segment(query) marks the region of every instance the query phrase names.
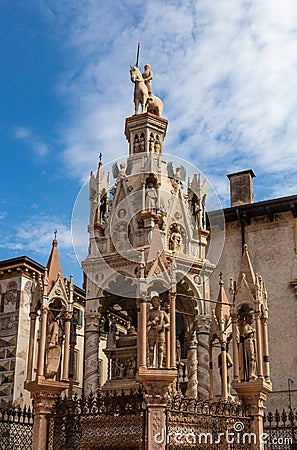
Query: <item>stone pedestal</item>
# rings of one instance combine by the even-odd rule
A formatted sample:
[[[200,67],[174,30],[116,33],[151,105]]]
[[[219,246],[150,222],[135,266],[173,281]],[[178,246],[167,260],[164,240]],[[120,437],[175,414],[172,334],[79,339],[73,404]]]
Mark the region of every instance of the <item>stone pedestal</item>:
[[[263,435],[263,419],[265,408],[264,404],[266,400],[267,396],[272,390],[272,385],[270,381],[266,381],[263,379],[259,378],[256,380],[245,382],[233,381],[232,386],[236,391],[241,400],[243,400],[249,407],[249,413],[253,418],[251,422],[251,428],[250,432],[255,434],[256,438],[256,443],[252,443],[251,450],[264,450],[264,443],[262,442],[261,435]]]
[[[177,378],[177,369],[161,368],[153,368],[139,367],[136,376],[136,380],[142,384],[149,396],[152,396],[154,399],[163,397],[165,398],[167,393],[168,393],[172,384]]]
[[[163,141],[165,137],[168,123],[166,119],[162,118],[150,113],[144,113],[142,114],[132,116],[126,119],[125,128],[125,135],[129,143],[129,155],[140,153],[162,153]]]
[[[147,416],[147,440],[148,444],[147,449],[150,450],[166,450],[166,418],[165,409],[166,405],[161,403],[162,404],[152,404],[148,403],[147,406],[148,411]]]
[[[172,383],[176,380],[177,374],[177,369],[162,368],[154,369],[149,369],[145,367],[139,367],[136,378],[143,386],[147,392],[146,399],[148,415],[147,438],[147,450],[166,450],[166,412],[165,412],[167,396],[171,389]]]
[[[45,379],[40,377],[35,381],[25,381],[25,389],[29,391],[34,402],[34,416],[33,439],[33,443],[32,450],[47,450],[47,420],[46,415],[51,413],[58,397],[62,391],[68,388],[69,384],[65,382],[61,382]]]

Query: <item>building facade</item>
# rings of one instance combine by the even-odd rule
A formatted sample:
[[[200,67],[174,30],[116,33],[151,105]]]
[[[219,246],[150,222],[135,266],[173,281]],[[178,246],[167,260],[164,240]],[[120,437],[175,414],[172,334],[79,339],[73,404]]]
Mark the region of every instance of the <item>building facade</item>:
[[[217,282],[221,271],[227,286],[231,277],[236,280],[242,256],[244,245],[247,244],[255,273],[260,273],[265,281],[268,296],[269,318],[269,345],[271,376],[273,387],[272,393],[268,396],[267,405],[267,410],[288,408],[288,406],[297,407],[297,381],[296,377],[297,369],[297,349],[296,342],[297,312],[296,297],[297,275],[297,195],[254,203],[253,185],[252,180],[255,176],[252,171],[248,170],[243,172],[228,175],[230,181],[231,207],[224,209],[225,223],[225,244],[220,260],[210,279],[211,297],[215,298],[217,294]]]
[[[53,268],[57,266],[62,278],[62,270],[60,265],[56,239],[53,244],[52,250],[46,267],[25,256],[11,259],[0,262],[0,293],[1,298],[0,315],[0,407],[6,407],[12,405],[30,405],[30,394],[24,388],[29,362],[29,358],[30,315],[32,308],[34,293],[34,288],[37,282],[44,279],[46,269],[53,277]],[[76,324],[77,335],[73,350],[74,359],[73,382],[74,390],[82,391],[84,339],[84,291],[75,285],[74,290],[74,303],[73,307]],[[32,357],[32,375],[37,371],[37,352],[38,346],[36,344]],[[36,315],[36,324],[34,339],[38,345],[39,339],[39,330],[40,316]]]

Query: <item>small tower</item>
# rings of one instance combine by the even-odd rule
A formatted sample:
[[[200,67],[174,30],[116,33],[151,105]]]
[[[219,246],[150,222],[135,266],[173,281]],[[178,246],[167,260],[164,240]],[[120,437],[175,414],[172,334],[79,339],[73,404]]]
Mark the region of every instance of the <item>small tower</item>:
[[[222,399],[226,401],[233,399],[230,392],[231,380],[231,368],[234,364],[228,351],[228,346],[232,337],[230,309],[229,301],[224,288],[224,284],[221,272],[220,274],[219,292],[216,307],[213,311],[210,336],[210,399],[213,399],[213,364],[212,351],[214,343],[217,341],[219,342],[221,351],[218,357],[218,366],[220,371],[221,385],[221,391]]]
[[[55,231],[55,239],[53,240],[51,253],[47,263],[43,279],[39,277],[33,284],[32,291],[32,299],[30,315],[30,325],[28,354],[27,375],[24,387],[31,393],[31,397],[34,402],[34,426],[33,435],[34,449],[46,449],[46,440],[47,420],[46,415],[50,413],[58,396],[71,385],[69,378],[71,353],[70,348],[72,315],[73,315],[74,288],[72,276],[69,281],[63,277],[58,251],[58,244]],[[34,380],[33,367],[34,355],[37,355],[37,372]],[[40,321],[38,334],[36,328],[36,320],[39,315]]]
[[[237,392],[240,398],[250,405],[250,414],[255,417],[252,423],[252,430],[256,435],[258,447],[254,447],[261,450],[265,446],[259,436],[263,433],[263,417],[265,408],[264,405],[268,393],[272,391],[272,385],[270,379],[268,344],[268,331],[267,327],[268,317],[267,292],[262,277],[254,273],[249,254],[247,245],[244,245],[244,250],[241,263],[237,286],[232,282],[230,286],[230,293],[233,297],[232,312],[233,355],[234,363],[234,375],[232,386]]]

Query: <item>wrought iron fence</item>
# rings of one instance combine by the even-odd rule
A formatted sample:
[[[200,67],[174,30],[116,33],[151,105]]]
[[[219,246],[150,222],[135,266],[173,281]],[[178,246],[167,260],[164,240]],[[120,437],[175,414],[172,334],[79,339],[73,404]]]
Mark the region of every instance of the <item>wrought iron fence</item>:
[[[59,399],[56,405],[54,413],[48,419],[49,426],[48,435],[48,450],[65,450],[70,449],[97,450],[111,450],[115,449],[120,450],[138,450],[144,448],[145,436],[145,422],[146,414],[143,395],[141,391],[118,395],[117,394],[103,393],[99,391],[97,394],[90,393],[87,398]]]
[[[13,407],[6,409],[0,409],[0,450],[32,450],[33,428],[33,413],[30,407],[28,408]]]
[[[222,401],[216,402],[205,401],[178,396],[173,397],[168,406],[167,413],[167,449],[170,450],[208,449],[227,450],[246,450],[251,448],[254,437],[250,430],[250,423],[251,419],[247,413],[247,408],[243,403],[237,402],[226,402]]]
[[[288,413],[283,409],[281,415],[277,409],[274,413],[269,411],[264,417],[264,430],[266,434],[264,438],[265,444],[265,450],[271,450],[269,449],[279,450],[297,450],[297,412],[294,413],[291,408]]]

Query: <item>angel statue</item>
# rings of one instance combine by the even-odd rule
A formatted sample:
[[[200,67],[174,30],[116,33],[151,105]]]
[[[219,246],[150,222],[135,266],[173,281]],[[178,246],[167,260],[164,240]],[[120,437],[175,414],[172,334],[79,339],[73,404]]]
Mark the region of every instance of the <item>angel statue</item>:
[[[186,179],[186,170],[184,166],[180,165],[180,166],[176,168],[175,172],[174,173],[173,163],[171,162],[170,161],[167,165],[167,167],[168,177],[172,179],[172,183],[174,188],[176,188],[179,186],[183,187],[183,185],[182,181],[185,181]]]
[[[120,182],[126,175],[126,170],[127,166],[126,163],[120,163],[120,170],[117,163],[117,162],[112,165],[112,170],[113,176],[116,180],[116,184]]]

